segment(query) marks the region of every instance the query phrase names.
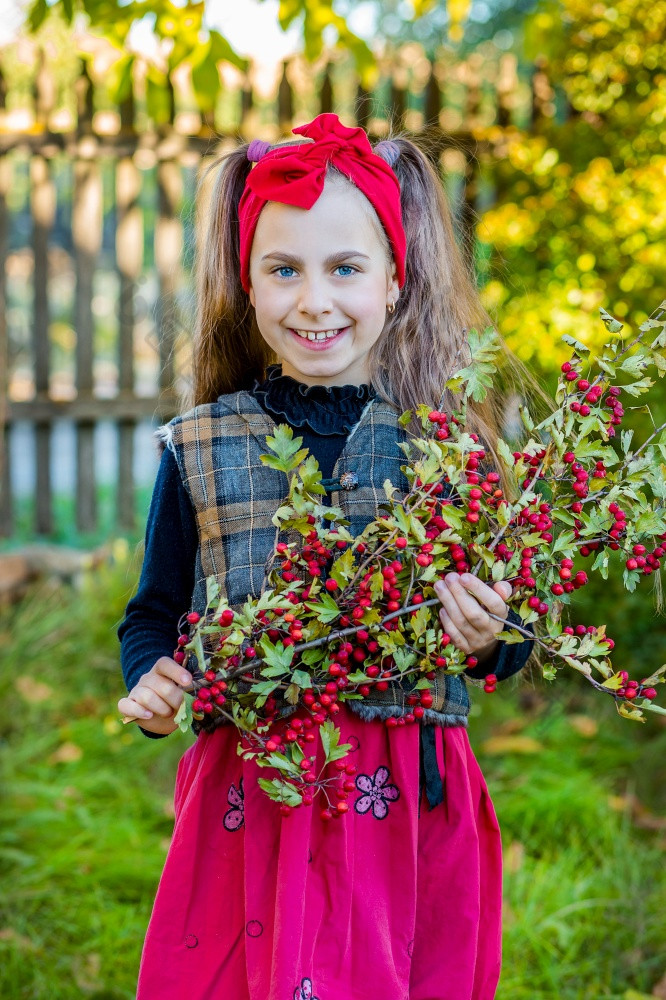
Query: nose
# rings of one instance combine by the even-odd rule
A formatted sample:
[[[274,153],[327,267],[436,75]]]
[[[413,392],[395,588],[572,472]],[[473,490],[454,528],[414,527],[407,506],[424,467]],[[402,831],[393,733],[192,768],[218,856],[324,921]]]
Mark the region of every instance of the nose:
[[[330,294],[325,281],[321,278],[309,277],[303,280],[299,289],[298,308],[299,313],[314,316],[323,315],[332,311],[332,304]]]

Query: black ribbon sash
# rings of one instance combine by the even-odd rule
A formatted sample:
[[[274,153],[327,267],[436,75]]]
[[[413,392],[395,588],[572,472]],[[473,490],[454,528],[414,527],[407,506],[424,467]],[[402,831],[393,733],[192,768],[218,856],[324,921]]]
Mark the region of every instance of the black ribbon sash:
[[[420,776],[419,801],[425,786],[426,796],[431,809],[442,803],[444,799],[444,786],[437,759],[435,738],[436,739],[435,725],[420,725]]]

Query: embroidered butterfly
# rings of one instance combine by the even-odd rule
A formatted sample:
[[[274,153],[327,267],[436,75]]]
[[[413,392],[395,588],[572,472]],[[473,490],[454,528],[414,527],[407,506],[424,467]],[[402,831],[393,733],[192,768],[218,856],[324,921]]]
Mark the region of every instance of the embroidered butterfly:
[[[293,1000],[318,1000],[318,998],[312,994],[312,981],[306,977],[302,979],[300,987],[298,986],[294,989]]]
[[[243,779],[241,777],[238,788],[232,783],[229,789],[227,797],[228,802],[231,808],[226,812],[223,818],[223,824],[226,830],[230,832],[234,832],[240,829],[244,824],[244,802]]]

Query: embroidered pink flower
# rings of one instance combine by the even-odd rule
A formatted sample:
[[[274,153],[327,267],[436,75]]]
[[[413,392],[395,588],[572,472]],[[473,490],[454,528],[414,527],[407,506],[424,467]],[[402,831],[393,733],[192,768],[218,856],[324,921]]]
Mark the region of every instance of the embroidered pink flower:
[[[319,999],[312,994],[312,981],[307,977],[302,979],[301,984],[294,989],[293,1000],[317,1000]]]
[[[244,824],[244,803],[243,778],[240,778],[238,790],[232,782],[227,797],[228,802],[231,807],[224,815],[223,822],[225,829],[230,832],[234,832],[240,829]]]
[[[364,794],[356,800],[354,805],[355,811],[361,814],[366,814],[371,808],[375,819],[384,819],[388,814],[388,802],[396,801],[401,795],[396,785],[386,784],[391,773],[387,767],[379,766],[372,777],[365,774],[358,775],[356,779],[356,787]]]

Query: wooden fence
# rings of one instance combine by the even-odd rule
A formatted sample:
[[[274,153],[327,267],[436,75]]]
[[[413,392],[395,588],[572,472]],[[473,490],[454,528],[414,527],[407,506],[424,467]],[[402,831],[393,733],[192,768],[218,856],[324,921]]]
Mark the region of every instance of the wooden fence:
[[[135,523],[134,436],[138,420],[168,420],[178,409],[173,363],[178,327],[178,295],[185,281],[182,263],[184,233],[183,187],[220,145],[257,132],[273,140],[290,132],[299,93],[293,83],[294,63],[285,63],[274,98],[257,98],[247,80],[239,81],[238,120],[231,129],[213,120],[179,112],[177,91],[169,86],[170,121],[155,128],[141,112],[134,94],[110,114],[97,112],[95,89],[84,65],[76,85],[76,116],[61,132],[54,125],[53,85],[42,64],[36,72],[30,122],[17,129],[6,106],[7,83],[0,79],[0,536],[12,535],[14,486],[8,441],[15,422],[27,421],[35,428],[35,533],[47,535],[53,531],[53,422],[64,417],[74,422],[76,430],[76,524],[80,532],[94,531],[98,521],[94,452],[95,427],[102,419],[115,422],[118,436],[116,519],[119,529],[131,529]],[[481,158],[493,152],[488,142],[475,139],[474,130],[481,117],[501,131],[511,126],[518,112],[531,129],[553,112],[553,98],[543,66],[538,66],[521,82],[508,55],[498,67],[490,90],[477,59],[459,68],[420,63],[420,87],[415,91],[408,61],[386,72],[372,95],[333,64],[323,67],[308,95],[310,113],[334,111],[355,119],[379,139],[389,125],[427,136],[431,156],[439,162],[450,150],[459,178],[457,213],[460,225],[471,233],[474,224]],[[75,378],[71,398],[57,398],[52,390],[51,325],[53,291],[52,254],[57,244],[68,255],[75,277],[71,324],[75,334]],[[7,263],[19,251],[28,256],[33,277],[28,322],[32,371],[29,398],[18,398],[12,384],[16,337],[8,320]],[[103,399],[94,384],[95,344],[94,288],[96,276],[103,267],[114,272],[117,291],[117,375],[114,395]],[[157,295],[153,319],[159,362],[158,390],[149,395],[136,394],[135,347],[137,288],[148,267],[155,272]],[[21,168],[28,172],[29,207],[23,209],[24,246],[11,196],[14,173]],[[57,193],[54,177],[64,164],[70,194]],[[449,87],[456,87],[456,105],[450,100]],[[143,251],[147,245],[154,262],[148,264]],[[155,180],[147,187],[150,169]]]

